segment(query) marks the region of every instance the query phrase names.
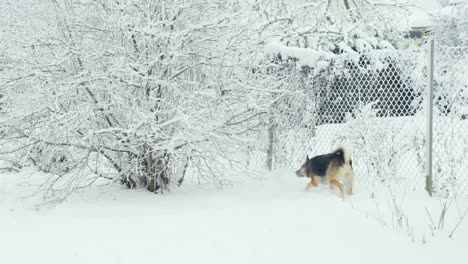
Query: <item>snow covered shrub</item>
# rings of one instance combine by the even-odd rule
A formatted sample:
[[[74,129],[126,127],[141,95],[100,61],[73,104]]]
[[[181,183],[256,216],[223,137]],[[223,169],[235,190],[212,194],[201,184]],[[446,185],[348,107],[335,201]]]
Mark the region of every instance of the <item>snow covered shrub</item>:
[[[166,190],[169,184],[181,184],[187,172],[209,181],[220,182],[226,166],[240,165],[233,155],[245,142],[245,135],[265,123],[264,116],[279,90],[271,90],[273,77],[262,75],[262,70],[252,71],[257,40],[248,34],[256,19],[235,15],[242,6],[238,1],[223,2],[173,1],[137,1],[55,1],[39,4],[40,8],[24,12],[18,5],[14,16],[22,22],[12,40],[17,44],[6,48],[12,60],[10,75],[4,74],[6,91],[11,108],[0,120],[10,132],[7,140],[16,142],[3,149],[5,153],[14,155],[24,166],[30,162],[42,169],[60,176],[60,180],[74,184],[67,191],[79,188],[80,181],[70,181],[69,177],[84,178],[94,177],[119,180],[130,188],[146,187],[153,192]],[[65,168],[55,166],[67,162]]]
[[[466,136],[467,120],[464,120],[468,109],[468,105],[467,101],[468,95],[467,73],[468,67],[468,57],[467,55],[468,47],[451,47],[443,45],[437,45],[436,51],[434,76],[435,80],[434,87],[434,119],[433,123],[434,151],[433,158],[434,192],[444,197],[460,195],[465,191],[466,185],[464,181],[463,171],[467,170],[467,165],[464,158],[468,153],[467,145],[468,141]]]
[[[310,126],[333,123],[340,123],[344,121],[345,113],[353,110],[358,103],[367,103],[376,101],[384,105],[381,110],[396,116],[414,115],[414,109],[409,105],[413,99],[391,101],[390,93],[399,93],[399,97],[414,97],[413,90],[406,86],[406,78],[400,68],[401,64],[394,62],[396,49],[405,45],[403,40],[404,32],[393,23],[386,23],[398,17],[404,18],[405,8],[399,3],[391,1],[383,5],[373,1],[313,1],[291,0],[281,1],[266,7],[263,16],[270,21],[265,28],[265,32],[280,32],[272,35],[270,43],[266,47],[267,59],[285,64],[291,64],[290,67],[284,66],[282,71],[289,71],[292,78],[287,88],[291,92],[284,95],[294,98],[300,93],[310,100],[305,104],[310,106],[302,110],[309,112],[307,120],[314,123]],[[275,105],[281,109],[283,101],[292,101],[287,98]],[[295,107],[289,107],[293,112]]]
[[[347,115],[347,119],[343,129],[338,132],[337,142],[346,142],[353,148],[353,156],[356,161],[356,165],[366,169],[365,175],[361,175],[363,181],[373,184],[378,183],[396,183],[419,182],[414,177],[421,174],[421,170],[423,170],[423,164],[415,168],[404,167],[405,163],[408,159],[417,159],[419,153],[421,149],[417,147],[420,143],[424,136],[423,132],[418,124],[419,120],[415,117],[398,118],[386,117],[379,117],[379,113],[380,109],[376,108],[377,101],[360,107],[353,112]]]
[[[48,147],[43,144],[34,144],[29,151],[28,160],[31,164],[31,165],[35,166],[40,170],[47,173],[52,173],[60,176],[65,174],[71,170],[71,166],[76,163],[72,161],[73,156],[71,153],[65,152],[70,149],[60,147],[58,148],[52,148]]]
[[[468,96],[468,74],[468,32],[468,4],[463,1],[450,1],[445,7],[435,14],[436,22],[431,32],[430,37],[435,40],[434,77],[434,152],[433,170],[434,180],[433,191],[443,197],[452,197],[466,194],[466,184],[464,173],[468,168],[464,158],[468,152],[467,146],[468,140],[465,135],[467,126],[466,119],[468,108],[467,100]]]
[[[407,13],[404,5],[399,1],[386,1],[385,5],[377,1],[349,1],[343,0],[319,1],[297,0],[288,0],[284,1],[278,1],[266,6],[262,14],[265,19],[270,21],[265,28],[265,32],[272,31],[276,32],[271,39],[279,42],[286,46],[310,49],[318,51],[323,51],[336,54],[345,53],[361,53],[375,49],[392,49],[404,45],[403,34],[394,21],[398,19],[404,19]]]
[[[378,122],[388,118],[396,127],[400,119],[402,127],[407,125],[409,119],[414,118],[421,106],[421,96],[423,87],[426,82],[419,72],[422,71],[419,64],[422,53],[415,50],[375,50],[361,54],[343,54],[339,55],[314,51],[310,49],[286,47],[282,45],[276,44],[268,47],[270,52],[281,55],[282,62],[290,67],[284,66],[282,72],[290,72],[289,79],[288,92],[274,104],[275,142],[277,160],[297,160],[296,156],[304,156],[314,144],[331,144],[328,140],[332,133],[316,135],[317,126],[326,126],[330,124],[339,124],[348,122],[347,113],[359,112],[363,105],[372,104],[375,110],[376,125],[382,125],[381,130],[382,135],[386,135],[386,127]],[[366,129],[365,126],[356,126],[355,129]],[[418,124],[422,126],[424,121],[420,120]],[[416,133],[407,128],[412,135]],[[361,121],[369,122],[365,117]],[[403,131],[398,137],[404,137]],[[416,149],[416,143],[410,144]],[[367,136],[372,136],[372,130]]]
[[[436,39],[438,43],[449,46],[464,46],[468,45],[468,3],[461,1],[451,1],[451,3],[447,5],[442,9],[434,14],[435,20],[436,20],[434,26],[431,30],[430,35],[432,38]]]
[[[456,111],[453,111],[448,117],[444,115],[434,117],[434,148],[433,161],[433,192],[442,197],[454,197],[461,196],[466,193],[466,188],[467,184],[464,172],[466,171],[467,167],[465,156],[468,154],[468,140],[465,134],[468,127],[466,120],[461,120]]]

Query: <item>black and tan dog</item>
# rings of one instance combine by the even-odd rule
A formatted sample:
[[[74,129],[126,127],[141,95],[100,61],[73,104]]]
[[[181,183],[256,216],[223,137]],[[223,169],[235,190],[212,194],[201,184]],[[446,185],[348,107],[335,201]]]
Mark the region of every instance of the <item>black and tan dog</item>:
[[[305,163],[296,172],[297,177],[306,177],[310,178],[310,182],[306,185],[306,190],[313,186],[317,186],[319,182],[329,184],[330,188],[337,187],[343,196],[345,186],[347,194],[351,195],[353,190],[354,172],[352,167],[352,163],[349,150],[343,146],[339,146],[336,150],[329,154],[316,156],[310,159],[307,155]]]

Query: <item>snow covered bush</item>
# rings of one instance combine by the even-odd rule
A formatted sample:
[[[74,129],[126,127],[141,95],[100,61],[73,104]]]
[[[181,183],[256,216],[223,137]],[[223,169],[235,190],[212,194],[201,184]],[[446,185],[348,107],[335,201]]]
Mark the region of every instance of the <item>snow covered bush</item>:
[[[434,14],[435,20],[435,24],[430,33],[431,37],[437,40],[437,42],[443,45],[454,46],[464,46],[468,45],[468,4],[467,2],[456,0],[458,1],[452,1],[442,9]]]
[[[377,1],[315,1],[292,0],[288,1],[279,1],[266,7],[261,14],[269,22],[265,28],[264,32],[271,35],[269,43],[266,47],[267,59],[283,65],[281,72],[288,71],[295,77],[287,88],[293,96],[302,89],[307,91],[308,96],[314,98],[318,111],[322,111],[319,115],[323,117],[322,123],[336,122],[327,117],[337,103],[323,100],[330,94],[334,94],[340,98],[346,97],[351,110],[360,99],[353,95],[349,96],[352,92],[347,87],[365,86],[362,82],[366,77],[365,69],[380,70],[381,77],[394,82],[396,87],[405,76],[401,76],[401,70],[394,64],[395,48],[406,46],[407,42],[402,40],[406,32],[395,23],[396,18],[404,18],[406,11],[405,6],[397,1],[390,1],[384,4]],[[374,90],[382,88],[375,85]],[[377,93],[372,90],[368,93]],[[367,103],[374,100],[370,98]],[[389,102],[390,106],[395,102]]]
[[[263,118],[279,90],[270,90],[272,77],[262,74],[262,66],[252,71],[257,40],[250,36],[255,17],[237,16],[243,6],[237,1],[148,1],[144,0],[126,1],[86,1],[51,1],[34,5],[42,7],[28,12],[21,9],[28,0],[10,4],[22,26],[17,26],[13,41],[17,44],[6,48],[8,57],[12,60],[10,74],[2,73],[3,91],[9,103],[8,112],[1,117],[2,127],[9,131],[8,137],[3,140],[1,153],[16,157],[16,162],[22,166],[34,165],[42,170],[56,175],[51,184],[59,186],[60,181],[71,183],[63,194],[101,178],[120,181],[130,187],[146,187],[153,192],[166,190],[171,183],[180,184],[188,171],[210,181],[220,182],[222,166],[235,166],[238,161],[232,154],[244,147],[245,135],[265,122]]]
[[[435,24],[429,37],[435,40],[434,65],[434,105],[434,166],[433,170],[434,178],[434,192],[443,197],[462,196],[466,194],[466,187],[468,185],[462,173],[468,168],[464,158],[468,152],[466,135],[466,119],[468,112],[468,106],[467,102],[468,92],[467,74],[468,70],[468,19],[468,3],[464,1],[448,1],[444,8],[434,14],[436,19]]]
[[[277,32],[270,38],[287,46],[329,52],[337,54],[342,53],[363,52],[375,49],[382,49],[399,47],[405,43],[402,39],[404,35],[396,22],[398,18],[405,18],[407,11],[405,5],[400,1],[387,1],[383,3],[379,1],[358,1],[336,0],[325,1],[287,0],[285,1],[273,1],[262,10],[261,15],[269,22],[264,30]]]
[[[415,182],[420,182],[415,177],[424,171],[424,165],[421,160],[412,164],[420,165],[415,168],[406,167],[408,159],[416,159],[425,153],[421,148],[423,144],[424,136],[423,130],[424,126],[423,119],[416,117],[401,118],[379,117],[379,109],[375,107],[377,102],[364,105],[347,115],[347,121],[342,130],[338,131],[337,142],[347,142],[352,147],[357,166],[366,169],[365,174],[361,175],[362,181],[370,183],[372,185],[379,183],[393,184],[400,183],[411,184],[409,186]]]

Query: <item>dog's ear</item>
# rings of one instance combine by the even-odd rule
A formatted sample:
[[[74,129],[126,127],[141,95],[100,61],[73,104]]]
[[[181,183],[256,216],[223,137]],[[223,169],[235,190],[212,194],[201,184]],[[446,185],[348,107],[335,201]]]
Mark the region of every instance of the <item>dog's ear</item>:
[[[308,154],[306,157],[306,161],[309,161],[310,160]]]

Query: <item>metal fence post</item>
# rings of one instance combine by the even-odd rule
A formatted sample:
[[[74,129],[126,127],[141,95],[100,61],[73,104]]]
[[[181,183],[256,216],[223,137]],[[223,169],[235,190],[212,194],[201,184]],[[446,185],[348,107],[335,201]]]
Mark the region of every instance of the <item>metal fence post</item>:
[[[267,156],[266,165],[269,170],[272,171],[273,167],[273,151],[274,137],[274,133],[273,128],[274,130],[273,119],[272,114],[270,114],[268,132],[268,143]]]
[[[427,105],[427,127],[426,131],[427,139],[426,162],[426,190],[430,196],[432,196],[433,188],[432,162],[433,132],[433,96],[434,74],[434,40],[430,40],[429,45],[428,67],[428,71],[427,98],[426,97]]]

